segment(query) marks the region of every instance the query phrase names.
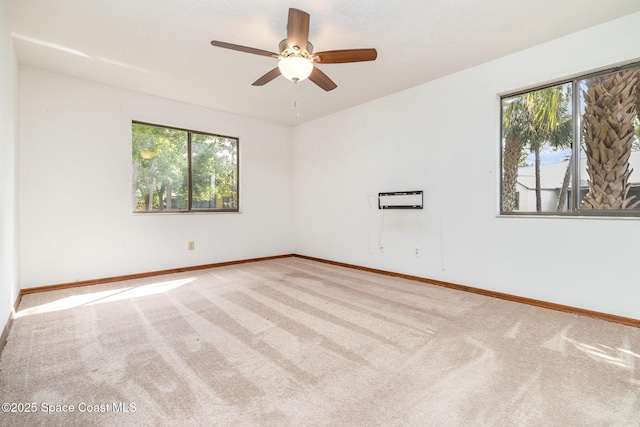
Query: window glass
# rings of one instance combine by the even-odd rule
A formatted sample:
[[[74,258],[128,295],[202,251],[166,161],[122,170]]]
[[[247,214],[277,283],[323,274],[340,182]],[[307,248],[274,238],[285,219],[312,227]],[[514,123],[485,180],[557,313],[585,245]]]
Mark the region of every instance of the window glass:
[[[214,209],[219,206],[225,209],[237,209],[237,183],[236,179],[237,161],[237,147],[236,140],[207,134],[193,133],[191,154],[193,173],[193,209]]]
[[[639,132],[637,109],[640,104],[640,93],[638,89],[639,68],[635,67],[581,80],[578,83],[581,89],[581,107],[582,119],[581,146],[584,153],[580,169],[581,189],[581,208],[592,210],[640,210],[640,155],[638,139]]]
[[[640,110],[640,68],[637,63],[628,66],[574,79],[568,82],[504,97],[501,101],[501,214],[611,215],[640,216],[640,122],[637,115]]]
[[[187,132],[170,128],[152,126],[144,124],[134,123],[132,127],[133,176],[134,190],[134,210],[147,212],[156,211],[178,211],[187,209],[188,179],[187,138]]]
[[[570,84],[562,84],[502,99],[502,155],[503,177],[502,208],[503,212],[525,211],[530,212],[563,212],[568,210],[570,206],[569,192],[571,187],[572,130],[571,103],[572,88]]]
[[[132,170],[133,180],[132,197],[133,211],[138,212],[177,212],[200,211],[238,211],[238,139],[233,138],[137,122],[132,122]]]

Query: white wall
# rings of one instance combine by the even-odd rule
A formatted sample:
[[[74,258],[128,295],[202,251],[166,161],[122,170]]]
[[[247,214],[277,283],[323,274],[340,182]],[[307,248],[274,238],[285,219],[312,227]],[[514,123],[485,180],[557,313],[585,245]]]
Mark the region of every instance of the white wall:
[[[17,175],[16,163],[18,152],[18,94],[17,90],[18,74],[18,65],[7,24],[2,2],[0,2],[0,333],[9,317],[19,292],[17,247],[18,241]]]
[[[291,253],[293,249],[292,180],[292,128],[80,80],[25,67],[20,67],[20,274],[23,288],[220,262]],[[238,137],[240,141],[240,213],[156,214],[131,214],[131,119]],[[188,240],[195,240],[196,251],[187,251]]]
[[[640,284],[637,268],[640,245],[640,219],[498,218],[499,182],[499,95],[624,62],[640,59],[640,14],[635,14],[423,85],[298,127],[294,131],[294,190],[296,253],[450,282],[640,319]],[[424,190],[425,210],[381,211],[372,206],[379,191]],[[421,257],[413,254],[418,246]]]

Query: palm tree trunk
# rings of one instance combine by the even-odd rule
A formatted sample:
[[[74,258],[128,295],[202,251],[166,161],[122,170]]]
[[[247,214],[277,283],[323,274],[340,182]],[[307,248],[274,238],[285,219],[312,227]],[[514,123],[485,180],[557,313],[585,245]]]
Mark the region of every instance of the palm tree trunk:
[[[510,138],[505,141],[503,164],[503,183],[502,206],[502,210],[505,212],[510,212],[515,210],[517,206],[516,196],[517,198],[516,186],[518,174],[518,167],[524,144],[520,139],[514,138]]]
[[[631,204],[634,197],[626,198],[630,189],[629,178],[632,172],[629,166],[629,159],[634,136],[634,121],[636,114],[636,92],[638,88],[638,69],[629,69],[595,78],[590,80],[584,95],[586,105],[583,120],[583,131],[587,160],[587,167],[589,191],[582,202],[583,209],[633,209],[638,203]]]
[[[541,194],[540,159],[540,147],[536,146],[534,151],[535,153],[535,180],[536,190],[535,188],[536,196],[536,212],[542,212]]]
[[[565,207],[571,177],[571,173],[573,164],[573,151],[570,157],[568,163],[565,173],[561,190],[559,195],[557,204],[556,209],[557,212],[563,212]]]
[[[636,91],[636,115],[639,121],[640,121],[640,83],[639,81]]]

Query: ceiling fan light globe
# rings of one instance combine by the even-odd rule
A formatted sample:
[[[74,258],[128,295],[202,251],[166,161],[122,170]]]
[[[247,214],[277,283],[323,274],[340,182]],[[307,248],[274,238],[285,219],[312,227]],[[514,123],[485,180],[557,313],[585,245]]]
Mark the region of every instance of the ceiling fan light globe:
[[[282,75],[287,79],[295,82],[304,80],[309,77],[313,69],[313,65],[311,61],[303,57],[292,56],[280,59],[278,67]]]

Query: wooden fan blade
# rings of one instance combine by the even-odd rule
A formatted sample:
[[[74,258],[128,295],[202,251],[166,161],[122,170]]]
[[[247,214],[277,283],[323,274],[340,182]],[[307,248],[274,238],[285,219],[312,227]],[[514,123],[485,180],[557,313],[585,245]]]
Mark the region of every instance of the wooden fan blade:
[[[278,54],[271,52],[259,49],[239,45],[213,40],[215,41],[211,41],[211,45],[232,50],[264,56],[273,57],[278,57]]]
[[[294,8],[290,8],[289,11],[287,27],[287,43],[290,48],[296,46],[300,48],[300,50],[305,50],[307,46],[309,31],[310,14]]]
[[[309,77],[309,81],[310,80],[320,87],[326,91],[334,90],[337,86],[328,76],[316,67],[314,67]]]
[[[269,82],[279,76],[281,73],[278,67],[276,67],[261,77],[253,83],[251,84],[254,86],[261,86]]]
[[[371,61],[377,59],[377,51],[374,49],[351,49],[347,50],[337,50],[314,53],[313,56],[320,58],[314,62],[326,64],[329,63],[347,63],[354,62]]]

